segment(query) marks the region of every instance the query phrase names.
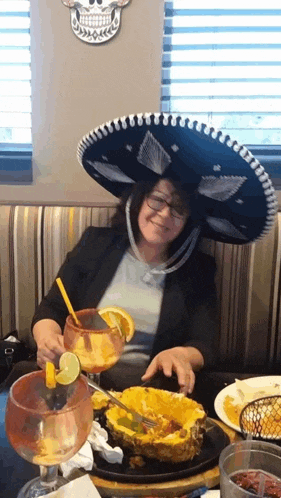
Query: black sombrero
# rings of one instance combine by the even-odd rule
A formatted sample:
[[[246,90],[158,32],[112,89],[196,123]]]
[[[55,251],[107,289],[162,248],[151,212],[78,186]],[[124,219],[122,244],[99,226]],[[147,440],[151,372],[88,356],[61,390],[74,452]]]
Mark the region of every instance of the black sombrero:
[[[222,242],[241,244],[252,242],[266,234],[272,227],[277,209],[277,202],[274,189],[269,176],[259,162],[245,146],[239,144],[228,136],[205,125],[181,116],[161,113],[147,113],[127,116],[105,123],[84,136],[78,145],[77,158],[89,175],[113,195],[119,197],[130,184],[142,180],[148,181],[164,178],[171,178],[179,181],[188,192],[196,191],[204,206],[204,236]]]

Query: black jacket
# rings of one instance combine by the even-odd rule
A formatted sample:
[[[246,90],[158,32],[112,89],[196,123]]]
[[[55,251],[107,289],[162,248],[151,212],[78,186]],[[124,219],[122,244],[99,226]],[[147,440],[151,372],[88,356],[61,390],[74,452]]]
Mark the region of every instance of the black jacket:
[[[216,337],[218,328],[216,291],[214,282],[215,266],[213,258],[196,250],[182,267],[176,271],[166,275],[163,298],[158,326],[155,338],[151,357],[166,349],[177,346],[193,346],[200,350],[204,358],[205,366],[215,362]],[[90,227],[84,233],[80,241],[68,255],[58,274],[61,277],[75,312],[81,309],[96,307],[113,277],[128,245],[127,236],[118,234],[111,228],[100,228]],[[41,319],[48,318],[55,320],[63,329],[68,312],[55,281],[48,294],[44,297],[33,318],[32,326]]]

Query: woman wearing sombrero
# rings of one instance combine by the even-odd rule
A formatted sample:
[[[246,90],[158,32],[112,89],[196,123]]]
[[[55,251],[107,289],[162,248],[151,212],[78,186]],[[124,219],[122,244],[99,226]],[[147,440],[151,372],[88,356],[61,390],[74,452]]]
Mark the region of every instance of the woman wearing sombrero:
[[[200,251],[199,243],[202,236],[226,243],[241,244],[251,243],[266,234],[273,224],[277,205],[273,187],[265,170],[248,150],[221,133],[179,116],[151,113],[127,116],[104,124],[83,137],[78,146],[78,159],[90,176],[102,186],[121,200],[110,227],[87,229],[76,247],[68,256],[59,273],[75,310],[116,305],[128,311],[136,322],[136,332],[132,342],[127,346],[118,364],[108,372],[112,389],[121,389],[151,378],[158,370],[168,377],[175,373],[181,390],[186,394],[193,391],[196,371],[215,362],[216,341],[218,322],[215,286],[214,282],[215,266],[213,258]],[[37,360],[42,368],[47,360],[52,361],[64,351],[62,332],[68,311],[55,283],[36,311],[33,322],[33,333],[38,347]]]

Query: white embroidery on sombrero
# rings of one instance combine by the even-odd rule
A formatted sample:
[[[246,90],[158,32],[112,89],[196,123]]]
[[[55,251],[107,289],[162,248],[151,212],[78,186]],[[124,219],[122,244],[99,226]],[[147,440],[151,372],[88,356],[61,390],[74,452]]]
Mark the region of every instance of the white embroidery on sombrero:
[[[242,146],[241,150],[239,152],[240,156],[244,158],[248,153],[248,151],[246,147],[244,146]]]
[[[162,175],[171,162],[171,158],[159,142],[158,142],[150,131],[147,131],[139,150],[137,158],[138,162],[160,175]]]
[[[231,236],[235,238],[238,238],[242,240],[248,240],[246,236],[239,231],[235,226],[231,224],[228,220],[211,217],[207,217],[206,220],[210,227],[217,232],[221,233],[223,235]]]
[[[247,179],[247,177],[233,176],[222,176],[218,177],[212,176],[202,177],[198,187],[198,191],[200,194],[215,200],[223,202],[227,200],[233,196],[237,192],[241,186]]]
[[[264,181],[265,182],[269,179],[269,175],[265,172],[263,173],[258,177],[260,182],[262,182],[264,185]]]
[[[100,173],[102,177],[104,177],[111,181],[115,181],[123,183],[134,183],[134,181],[126,175],[120,170],[118,166],[100,162],[96,161],[94,162],[87,160],[87,163]]]

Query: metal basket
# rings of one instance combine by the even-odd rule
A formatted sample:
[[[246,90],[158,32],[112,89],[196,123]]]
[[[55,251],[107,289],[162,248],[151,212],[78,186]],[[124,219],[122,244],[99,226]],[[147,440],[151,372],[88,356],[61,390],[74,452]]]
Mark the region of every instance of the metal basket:
[[[273,396],[268,396],[257,399],[249,403],[242,409],[239,420],[241,432],[244,437],[251,435],[253,439],[264,440],[269,442],[273,442],[281,444],[281,395],[275,395]]]

